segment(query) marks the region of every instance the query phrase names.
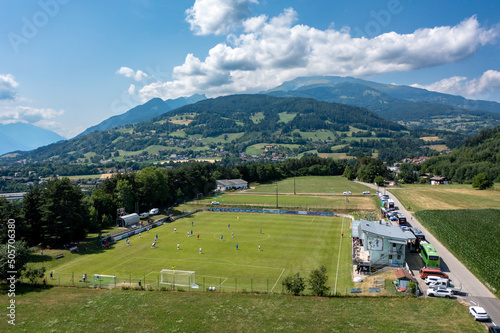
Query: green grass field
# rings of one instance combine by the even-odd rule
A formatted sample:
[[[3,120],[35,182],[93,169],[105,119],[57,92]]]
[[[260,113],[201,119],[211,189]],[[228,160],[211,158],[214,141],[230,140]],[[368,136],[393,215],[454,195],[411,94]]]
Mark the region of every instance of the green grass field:
[[[47,289],[20,290],[16,298],[16,330],[23,332],[225,332],[419,332],[425,333],[444,332],[485,332],[484,326],[468,315],[466,306],[454,300],[421,298],[334,298],[296,297],[284,295],[257,295],[249,294],[128,291],[114,290],[96,290],[81,288],[45,288]],[[5,318],[0,321],[0,331],[6,332],[12,329]]]
[[[390,192],[394,194],[401,202],[406,207],[410,206],[410,210],[414,211],[440,209],[438,210],[465,209],[481,209],[496,208],[500,207],[500,191],[496,190],[487,190],[481,191],[473,189],[470,185],[448,185],[440,186],[422,185],[418,186],[416,185],[412,187],[399,189],[391,189]]]
[[[299,272],[305,276],[313,269],[326,265],[330,278],[328,284],[333,290],[344,293],[352,286],[351,274],[352,269],[348,219],[325,217],[264,214],[248,214],[201,212],[191,216],[163,226],[130,238],[130,246],[123,240],[118,242],[109,249],[96,253],[73,255],[72,260],[63,260],[37,261],[36,266],[50,266],[49,271],[54,271],[54,279],[47,282],[54,284],[67,284],[85,285],[80,282],[84,273],[90,278],[94,274],[116,275],[118,284],[131,283],[135,286],[139,279],[157,289],[161,269],[171,269],[173,265],[178,270],[196,271],[196,283],[202,286],[214,286],[225,291],[239,291],[282,292],[281,282],[284,277]],[[156,248],[150,248],[156,234],[158,238]],[[194,234],[188,238],[187,233],[192,230]],[[201,246],[203,254],[198,254]],[[346,236],[341,238],[342,230]],[[195,236],[200,233],[200,240]],[[179,243],[181,250],[176,250]]]
[[[500,256],[498,255],[500,248],[500,228],[498,228],[498,222],[500,219],[500,210],[489,209],[485,210],[444,210],[422,211],[417,212],[416,216],[429,231],[440,240],[440,242],[462,262],[466,267],[498,296],[500,295]]]
[[[301,210],[314,209],[341,210],[353,210],[370,211],[376,209],[372,196],[349,196],[346,200],[345,196],[334,195],[326,196],[284,195],[278,195],[278,205],[280,209],[297,209]],[[243,194],[237,193],[227,193],[215,198],[224,206],[235,206],[276,208],[276,196],[272,194],[262,195],[255,195],[247,193]],[[209,204],[214,199],[208,198],[209,199],[198,200],[197,203],[202,203]]]
[[[278,182],[278,193],[294,193],[294,181],[295,183],[295,192],[306,194],[310,193],[323,194],[341,194],[345,191],[351,191],[353,195],[360,194],[364,191],[370,191],[373,195],[375,192],[373,189],[346,179],[345,177],[339,176],[309,176],[305,177],[295,177],[295,182],[293,177],[282,180]],[[263,193],[276,193],[276,183],[270,183],[266,184],[260,184],[254,189],[248,190],[248,192]]]

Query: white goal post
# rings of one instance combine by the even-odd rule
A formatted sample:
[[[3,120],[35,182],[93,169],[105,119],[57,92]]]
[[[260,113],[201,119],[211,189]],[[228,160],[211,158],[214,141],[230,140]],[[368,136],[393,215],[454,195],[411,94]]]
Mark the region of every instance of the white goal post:
[[[263,209],[263,213],[266,214],[266,213],[269,214],[278,214],[279,216],[280,212],[280,209]]]
[[[116,287],[116,276],[111,275],[95,274],[91,277],[90,281],[90,285],[93,287]]]
[[[162,269],[160,273],[161,273],[161,277],[160,284],[166,284],[176,286],[181,286],[195,288],[200,288],[196,283],[195,278],[195,271],[189,271],[166,269]]]

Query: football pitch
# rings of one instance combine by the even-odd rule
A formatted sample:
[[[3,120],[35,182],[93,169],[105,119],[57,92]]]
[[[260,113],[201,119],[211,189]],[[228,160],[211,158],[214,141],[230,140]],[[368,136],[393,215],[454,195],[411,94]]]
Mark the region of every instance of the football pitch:
[[[350,239],[350,219],[338,217],[331,217],[245,213],[200,212],[167,224],[130,238],[128,246],[126,240],[122,240],[100,253],[82,254],[60,265],[52,265],[49,269],[55,276],[49,283],[72,284],[81,285],[83,273],[87,275],[87,284],[93,274],[115,275],[117,286],[130,284],[135,287],[140,279],[142,284],[153,288],[172,287],[160,284],[161,278],[160,273],[161,269],[173,269],[185,271],[195,271],[195,283],[199,286],[198,290],[205,290],[211,285],[223,291],[282,292],[282,279],[297,272],[307,278],[311,270],[326,265],[328,277],[328,284],[333,292],[345,293],[352,285],[351,273],[352,269]],[[158,236],[155,248],[151,248],[157,234]]]

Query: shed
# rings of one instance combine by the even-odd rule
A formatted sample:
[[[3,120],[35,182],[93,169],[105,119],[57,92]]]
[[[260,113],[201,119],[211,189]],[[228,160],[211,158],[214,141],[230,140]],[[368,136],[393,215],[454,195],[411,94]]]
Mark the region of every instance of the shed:
[[[397,286],[398,288],[406,290],[409,282],[416,282],[407,270],[401,268],[396,270],[395,273],[397,281]]]
[[[138,214],[134,213],[126,215],[122,216],[121,216],[117,218],[117,225],[123,227],[129,227],[138,224],[140,224],[140,217]]]
[[[216,184],[218,192],[219,191],[224,191],[234,189],[246,189],[249,183],[241,179],[225,179],[223,180],[216,180]]]

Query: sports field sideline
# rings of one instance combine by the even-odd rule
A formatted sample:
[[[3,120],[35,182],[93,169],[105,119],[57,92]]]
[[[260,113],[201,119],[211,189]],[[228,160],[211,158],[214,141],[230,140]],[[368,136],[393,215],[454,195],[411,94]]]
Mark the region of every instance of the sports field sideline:
[[[136,285],[140,279],[143,285],[155,288],[160,287],[160,270],[165,269],[195,271],[195,282],[200,286],[199,290],[213,286],[224,291],[249,291],[282,292],[281,280],[285,277],[298,272],[306,278],[311,270],[326,265],[329,278],[328,283],[332,291],[344,292],[352,286],[351,277],[350,220],[337,217],[330,217],[287,215],[201,212],[159,227],[130,238],[128,246],[125,239],[116,243],[102,253],[88,254],[83,253],[75,259],[60,265],[52,260],[49,271],[53,271],[53,279],[47,282],[54,284],[82,284],[83,273],[89,278],[94,274],[115,275],[117,285]],[[155,248],[151,247],[156,235],[159,235]]]

